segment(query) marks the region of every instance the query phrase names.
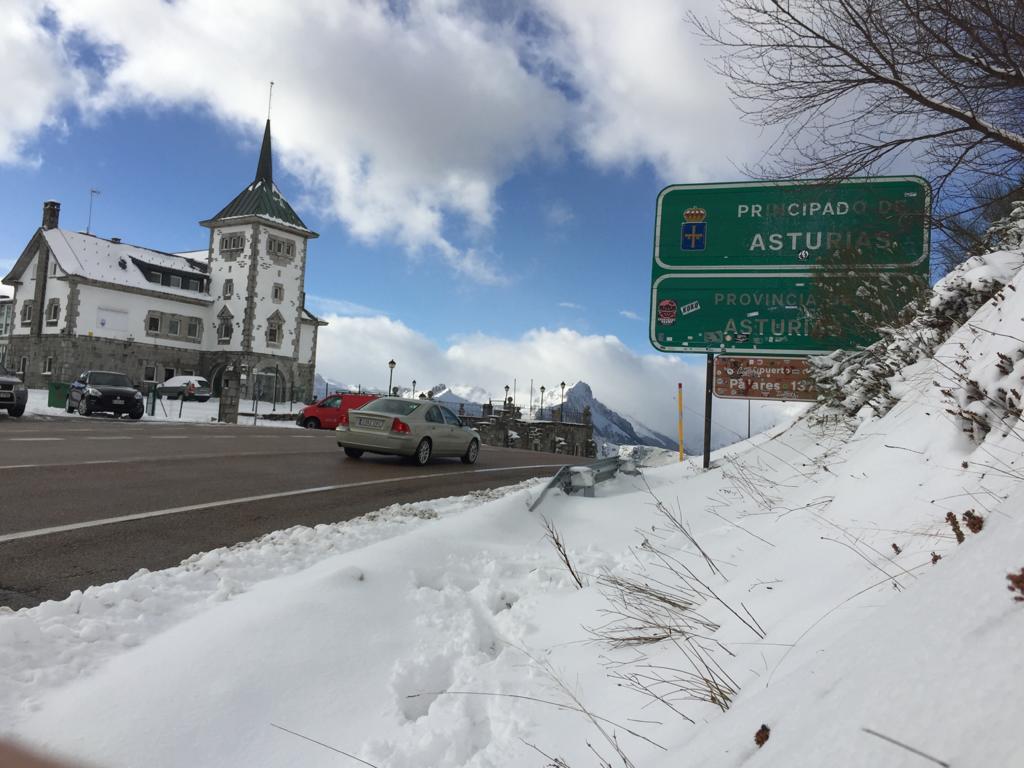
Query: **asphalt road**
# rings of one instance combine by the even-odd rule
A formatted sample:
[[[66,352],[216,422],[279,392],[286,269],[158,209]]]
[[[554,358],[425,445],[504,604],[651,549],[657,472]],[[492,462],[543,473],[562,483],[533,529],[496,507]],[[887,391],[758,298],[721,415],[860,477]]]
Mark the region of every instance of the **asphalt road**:
[[[345,459],[331,432],[291,428],[134,422],[100,417],[0,417],[0,606],[19,608],[66,597],[69,591],[124,578],[141,568],[154,570],[175,565],[194,553],[246,541],[277,529],[347,520],[394,503],[440,498],[552,475],[565,456],[520,450],[483,447],[477,464],[469,468],[457,459],[437,459],[419,468],[396,457],[366,455],[358,461]]]

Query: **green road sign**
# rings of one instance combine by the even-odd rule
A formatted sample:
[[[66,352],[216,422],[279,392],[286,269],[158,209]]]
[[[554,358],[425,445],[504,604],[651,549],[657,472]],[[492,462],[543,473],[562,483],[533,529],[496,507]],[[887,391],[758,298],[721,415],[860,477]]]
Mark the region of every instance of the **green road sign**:
[[[811,291],[812,275],[806,272],[801,274],[766,275],[757,273],[703,274],[664,274],[655,281],[652,293],[653,315],[651,329],[651,341],[658,350],[681,352],[765,353],[779,355],[803,355],[828,353],[840,348],[862,347],[876,340],[861,336],[820,336],[814,324],[815,299]]]
[[[927,181],[917,176],[856,179],[839,183],[807,182],[763,182],[681,185],[667,187],[658,196],[654,255],[655,277],[662,271],[814,271],[821,257],[838,250],[857,252],[865,267],[893,269],[928,263],[928,219],[931,194]]]
[[[807,355],[864,347],[877,340],[864,331],[815,328],[815,282],[839,274],[859,274],[928,277],[930,190],[927,182],[917,176],[851,180],[840,184],[815,182],[762,182],[670,186],[658,198],[652,278],[650,341],[659,351],[775,355]],[[843,308],[831,303],[829,317],[842,316]]]

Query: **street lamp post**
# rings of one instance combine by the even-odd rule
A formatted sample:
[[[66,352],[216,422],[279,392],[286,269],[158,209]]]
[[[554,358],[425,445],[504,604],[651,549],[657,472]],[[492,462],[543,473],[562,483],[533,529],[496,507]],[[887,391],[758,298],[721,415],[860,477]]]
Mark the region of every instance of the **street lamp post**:
[[[505,400],[503,408],[503,411],[509,409],[509,391],[510,389],[509,385],[505,385],[504,388],[505,396]]]
[[[560,421],[564,423],[564,395],[566,383],[563,380],[560,384],[561,390],[560,418]]]
[[[412,392],[411,397],[414,398],[416,397],[416,381],[414,378],[412,381]]]
[[[396,361],[392,359],[388,361],[389,373],[389,382],[387,392],[388,396],[390,396],[392,392],[392,384],[393,372],[396,366]]]
[[[544,415],[544,397],[546,389],[542,384],[540,387],[540,416],[543,421]]]

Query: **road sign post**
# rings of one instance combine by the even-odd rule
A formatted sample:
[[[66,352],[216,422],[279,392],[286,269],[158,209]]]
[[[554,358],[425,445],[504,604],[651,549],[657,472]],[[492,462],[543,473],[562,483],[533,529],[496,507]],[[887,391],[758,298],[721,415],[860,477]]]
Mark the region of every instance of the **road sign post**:
[[[658,196],[656,216],[649,329],[649,341],[659,351],[707,354],[704,467],[708,467],[715,354],[798,357],[866,347],[878,339],[870,330],[816,322],[818,308],[817,284],[833,275],[890,273],[905,279],[927,280],[931,191],[926,181],[916,176],[853,179],[840,182],[810,181],[727,183],[667,186]],[[858,296],[830,298],[826,306],[831,317],[854,313]]]

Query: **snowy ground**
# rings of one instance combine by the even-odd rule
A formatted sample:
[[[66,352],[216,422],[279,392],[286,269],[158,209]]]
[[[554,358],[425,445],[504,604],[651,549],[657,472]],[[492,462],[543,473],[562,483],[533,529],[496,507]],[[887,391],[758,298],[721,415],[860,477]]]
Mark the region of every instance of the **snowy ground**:
[[[218,417],[219,399],[212,398],[205,403],[164,399],[156,401],[156,416],[144,415],[141,421],[170,422],[215,423]],[[30,388],[26,414],[54,416],[63,416],[74,419],[82,419],[77,413],[68,414],[64,408],[48,407],[48,390]],[[297,414],[305,404],[297,403],[278,403],[275,410],[272,404],[260,401],[256,412],[259,417],[269,413],[283,414],[288,413]],[[249,413],[250,417],[239,415],[239,424],[253,424],[254,400],[242,400],[239,409],[240,414]],[[295,420],[274,420],[258,418],[255,423],[260,426],[295,426]],[[103,418],[104,414],[97,414],[94,418]]]
[[[619,476],[590,499],[551,493],[534,514],[526,506],[541,490],[537,482],[472,497],[396,507],[351,523],[280,532],[245,545],[195,556],[180,567],[77,593],[66,600],[0,616],[0,729],[29,744],[99,766],[387,766],[395,768],[514,766],[727,766],[991,766],[1024,766],[1024,743],[1016,729],[1024,715],[1024,602],[1016,602],[1006,575],[1024,570],[1024,433],[1014,412],[987,403],[1021,388],[1024,367],[1024,278],[1003,298],[989,303],[932,358],[912,365],[893,380],[898,404],[883,417],[814,412],[719,454],[710,472],[657,455],[639,477]],[[966,430],[957,399],[968,374],[977,393],[964,407],[988,404],[989,431]],[[973,533],[963,517],[969,510],[985,522]],[[562,540],[571,572],[550,539]],[[948,513],[964,531],[958,545]]]

